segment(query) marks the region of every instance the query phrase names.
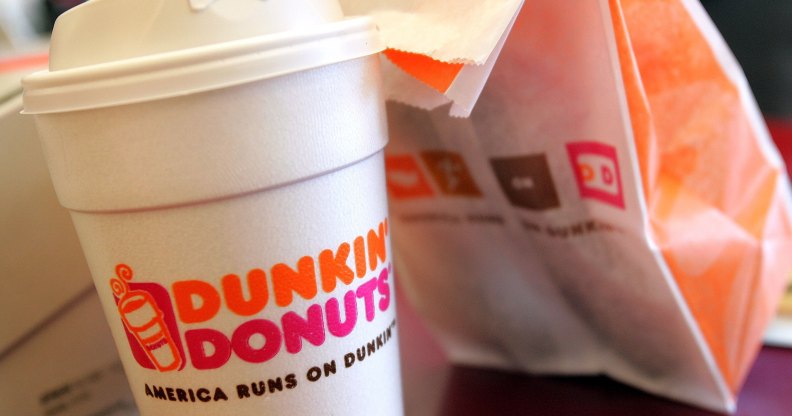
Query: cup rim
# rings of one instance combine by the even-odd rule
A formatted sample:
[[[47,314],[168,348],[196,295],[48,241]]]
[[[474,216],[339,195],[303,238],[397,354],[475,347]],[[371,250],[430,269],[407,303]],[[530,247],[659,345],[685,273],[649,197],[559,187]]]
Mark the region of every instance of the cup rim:
[[[270,34],[198,47],[55,71],[39,71],[22,79],[25,114],[60,113],[151,101],[219,89],[275,77],[375,54],[385,49],[371,17],[354,17],[321,25],[314,28]]]

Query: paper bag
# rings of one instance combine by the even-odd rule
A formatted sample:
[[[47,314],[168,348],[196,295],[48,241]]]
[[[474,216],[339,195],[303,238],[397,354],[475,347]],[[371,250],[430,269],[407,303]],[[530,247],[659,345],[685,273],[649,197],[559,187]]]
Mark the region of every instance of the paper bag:
[[[396,103],[389,106],[391,140],[386,159],[398,272],[405,292],[432,327],[453,361],[465,364],[551,374],[604,374],[660,395],[718,411],[734,411],[736,394],[758,351],[763,330],[774,311],[792,266],[789,182],[781,160],[769,138],[740,69],[698,2],[682,0],[588,0],[574,3],[539,1],[526,2],[470,120],[449,118],[447,107],[428,112]]]
[[[448,103],[452,103],[447,112],[454,116],[468,117],[474,106],[507,38],[524,0],[456,0],[452,3],[442,0],[339,0],[346,15],[367,15],[373,18],[377,24],[383,42],[388,48],[383,54],[384,90],[389,99],[429,110]]]

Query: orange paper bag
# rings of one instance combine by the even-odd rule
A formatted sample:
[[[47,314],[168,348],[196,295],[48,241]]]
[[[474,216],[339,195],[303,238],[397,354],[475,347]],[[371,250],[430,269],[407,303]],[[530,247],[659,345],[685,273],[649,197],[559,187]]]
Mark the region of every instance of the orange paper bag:
[[[567,374],[605,374],[657,394],[718,411],[733,411],[737,393],[756,355],[765,326],[773,314],[792,266],[792,234],[789,183],[738,65],[699,3],[692,0],[589,0],[578,2],[527,1],[470,119],[450,118],[446,107],[427,112],[399,104],[390,105],[391,142],[387,158],[393,229],[404,290],[432,327],[454,362],[538,373]]]

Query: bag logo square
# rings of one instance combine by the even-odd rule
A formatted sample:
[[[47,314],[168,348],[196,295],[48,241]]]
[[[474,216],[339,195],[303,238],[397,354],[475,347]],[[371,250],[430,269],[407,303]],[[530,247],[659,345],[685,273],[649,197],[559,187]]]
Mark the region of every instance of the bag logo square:
[[[443,194],[452,196],[475,197],[481,197],[482,195],[461,155],[455,152],[441,151],[425,151],[421,153],[421,157],[438,186]]]
[[[400,155],[392,156],[388,155],[385,160],[387,188],[391,196],[396,199],[407,199],[433,197],[434,193],[425,176],[422,172],[416,159],[409,155]]]
[[[492,159],[491,163],[499,183],[510,203],[515,206],[532,210],[546,210],[560,207],[560,203],[556,188],[553,181],[546,156],[541,154]]]
[[[588,199],[594,199],[622,209],[625,207],[622,184],[616,150],[613,146],[597,142],[576,142],[566,144],[568,153],[578,186],[581,198]]]

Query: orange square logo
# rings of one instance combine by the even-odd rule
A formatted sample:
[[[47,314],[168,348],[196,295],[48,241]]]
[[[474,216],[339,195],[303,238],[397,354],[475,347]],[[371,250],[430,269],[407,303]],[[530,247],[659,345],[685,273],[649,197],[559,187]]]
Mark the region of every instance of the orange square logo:
[[[409,155],[391,155],[385,157],[386,175],[386,181],[389,194],[396,199],[406,199],[432,197],[434,193],[425,176],[422,172],[415,158]]]
[[[436,183],[443,194],[457,196],[481,197],[482,194],[475,182],[460,154],[452,152],[442,151],[426,151],[421,153],[421,156]]]

